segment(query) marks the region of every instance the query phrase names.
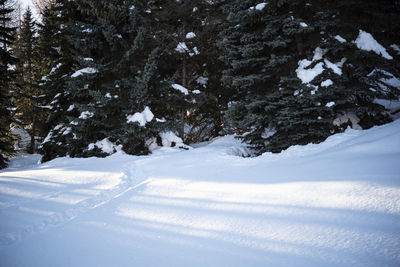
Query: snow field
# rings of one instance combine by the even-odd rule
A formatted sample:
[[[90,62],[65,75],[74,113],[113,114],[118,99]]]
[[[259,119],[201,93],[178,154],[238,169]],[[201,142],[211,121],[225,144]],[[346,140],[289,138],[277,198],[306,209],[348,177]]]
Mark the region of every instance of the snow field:
[[[128,156],[120,152],[104,159],[77,159],[63,158],[25,169],[11,168],[0,173],[0,266],[250,266],[400,266],[400,226],[400,120],[390,124],[364,131],[348,130],[344,133],[332,136],[323,143],[292,147],[279,154],[268,153],[256,158],[236,157],[244,147],[231,135],[187,151],[170,148],[158,148],[152,155],[143,157]]]

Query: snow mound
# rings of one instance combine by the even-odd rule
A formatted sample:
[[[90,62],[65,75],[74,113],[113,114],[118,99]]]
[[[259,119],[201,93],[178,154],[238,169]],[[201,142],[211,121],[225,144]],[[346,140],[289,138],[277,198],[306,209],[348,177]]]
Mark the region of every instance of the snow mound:
[[[164,132],[160,134],[160,136],[162,140],[162,145],[165,147],[178,147],[185,146],[182,139],[174,134],[173,132],[169,131],[168,132]]]
[[[174,133],[170,131],[166,131],[168,132],[163,132],[158,135],[161,139],[161,143],[162,147],[161,147],[157,144],[157,140],[156,138],[152,138],[148,140],[147,139],[146,145],[152,153],[156,153],[173,152],[180,151],[177,149],[189,149],[190,147],[184,144],[183,140]]]

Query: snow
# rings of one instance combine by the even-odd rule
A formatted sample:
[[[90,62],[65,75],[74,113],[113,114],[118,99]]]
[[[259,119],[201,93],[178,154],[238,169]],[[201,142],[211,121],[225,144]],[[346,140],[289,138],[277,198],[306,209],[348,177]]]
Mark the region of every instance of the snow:
[[[322,73],[323,73],[324,69],[324,63],[320,62],[310,69],[306,69],[306,68],[309,64],[308,65],[309,61],[307,60],[302,60],[299,62],[299,66],[297,70],[296,69],[297,76],[301,81],[302,79],[302,83],[308,83],[310,82],[316,77]]]
[[[394,112],[400,109],[400,99],[395,100],[379,99],[375,99],[374,102],[375,103],[379,104],[383,106],[387,109],[392,112]]]
[[[67,112],[72,111],[75,107],[74,103],[73,105],[72,103],[67,110]]]
[[[332,102],[328,102],[326,105],[326,107],[331,107],[335,105],[335,102],[331,101]]]
[[[92,150],[96,147],[103,151],[104,153],[111,154],[116,152],[117,151],[121,151],[119,150],[123,147],[119,146],[118,146],[113,143],[107,138],[104,139],[95,143],[92,143],[88,145],[88,150]]]
[[[175,51],[179,52],[180,53],[185,53],[189,51],[189,49],[186,44],[185,42],[179,42],[176,48],[175,47]]]
[[[327,51],[317,47],[314,52],[313,58],[311,61],[307,59],[300,60],[298,63],[298,67],[296,70],[297,76],[304,84],[308,84],[325,71],[325,67],[332,70],[336,75],[342,75],[342,68],[347,59],[342,57],[341,62],[333,63],[327,59],[323,58],[326,52]],[[314,62],[318,62],[313,68],[309,68]],[[323,59],[323,62],[319,62],[318,61]]]
[[[63,136],[66,135],[67,135],[72,132],[72,129],[69,127],[65,128],[65,129],[62,134]]]
[[[77,71],[71,75],[71,78],[75,78],[84,74],[92,74],[97,72],[97,70],[93,68],[89,67],[85,68],[84,68]]]
[[[329,79],[326,80],[322,82],[321,83],[321,87],[328,87],[332,85],[333,85],[333,81]]]
[[[180,146],[184,146],[183,141],[180,137],[176,136],[173,132],[169,131],[168,132],[164,132],[160,134],[161,139],[162,141],[162,145],[165,147],[171,147],[175,142],[175,146],[179,147]]]
[[[28,151],[30,146],[31,141],[31,137],[29,133],[22,127],[18,125],[14,124],[12,124],[10,128],[12,134],[18,138],[15,142],[14,147],[16,151]]]
[[[248,9],[252,10],[256,9],[254,10],[258,10],[260,11],[264,9],[267,4],[268,3],[263,2],[258,4],[254,7],[255,6],[253,6]]]
[[[390,47],[398,54],[396,55],[400,55],[400,47],[398,45],[394,44],[393,43]]]
[[[303,81],[301,82],[306,84],[310,82],[324,71],[324,63],[320,62],[316,64],[313,68],[309,69],[307,69],[311,64],[318,61],[322,59],[326,51],[318,47],[317,47],[314,52],[313,58],[312,61],[311,61],[307,59],[300,60],[298,63],[298,68],[296,69],[297,77]]]
[[[177,84],[172,84],[171,86],[176,90],[177,90],[186,95],[190,94],[189,93],[189,90],[181,85]]]
[[[131,123],[138,122],[141,127],[145,127],[146,123],[150,122],[154,118],[154,114],[153,114],[148,106],[147,105],[141,113],[137,112],[135,114],[127,116],[127,123]]]
[[[341,43],[346,43],[347,42],[346,39],[345,39],[339,35],[336,35],[334,38]]]
[[[196,79],[196,83],[200,84],[201,85],[205,88],[207,87],[208,78],[206,77],[201,76]]]
[[[346,58],[343,58],[340,62],[336,63],[333,63],[326,59],[324,59],[324,62],[327,68],[329,68],[336,74],[340,76],[342,75],[342,67],[346,60]]]
[[[191,32],[187,33],[185,38],[187,39],[191,39],[196,37],[196,34],[194,32]]]
[[[55,67],[52,68],[49,74],[52,74],[58,69],[62,66],[62,63],[58,63]]]
[[[374,69],[372,72],[367,75],[369,77],[375,74],[376,73],[382,74],[388,76],[388,78],[381,78],[379,81],[383,83],[382,85],[389,85],[394,87],[400,90],[400,78],[399,78],[395,76],[391,73],[387,71],[380,69]]]
[[[84,111],[80,114],[79,119],[86,119],[90,118],[94,116],[94,113],[89,111]]]
[[[371,34],[362,30],[360,30],[357,39],[353,42],[356,44],[359,49],[367,51],[372,51],[381,56],[389,60],[391,60],[394,58],[390,55],[389,55],[385,48],[375,40]]]
[[[331,136],[323,143],[292,147],[279,154],[266,153],[256,158],[241,158],[232,154],[241,144],[232,136],[219,138],[189,150],[160,150],[149,156],[131,156],[118,152],[106,158],[61,158],[39,165],[37,156],[25,156],[11,160],[14,167],[0,171],[0,266],[58,266],[62,267],[87,266],[159,266],[217,266],[295,266],[349,266],[399,266],[400,227],[399,223],[400,213],[400,120],[392,123],[362,131],[348,129],[344,133]]]
[[[94,31],[92,29],[88,28],[84,29],[81,31],[84,33],[91,33]]]
[[[357,130],[362,130],[362,127],[359,125],[360,119],[357,115],[351,112],[344,114],[335,118],[332,124],[336,126],[340,126],[344,124],[351,123],[351,128]]]
[[[193,46],[193,51],[194,55],[199,55],[200,53],[200,52],[196,46],[194,48]]]

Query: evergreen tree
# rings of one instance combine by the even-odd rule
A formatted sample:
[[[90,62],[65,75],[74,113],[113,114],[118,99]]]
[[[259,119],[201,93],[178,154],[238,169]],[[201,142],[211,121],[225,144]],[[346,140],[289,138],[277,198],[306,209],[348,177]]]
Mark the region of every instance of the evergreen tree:
[[[29,6],[23,17],[22,23],[18,33],[18,38],[14,45],[14,53],[18,58],[18,62],[16,66],[17,77],[16,78],[16,96],[17,118],[24,128],[27,130],[31,137],[31,143],[28,153],[35,153],[35,138],[38,134],[38,125],[40,110],[38,107],[40,104],[39,98],[41,94],[37,85],[37,75],[35,63],[36,33],[36,27]]]
[[[9,66],[15,63],[15,59],[10,52],[9,47],[13,40],[12,36],[15,29],[8,26],[10,19],[8,15],[12,12],[12,9],[7,6],[7,0],[0,0],[0,169],[6,167],[9,156],[13,155],[14,151],[14,142],[15,140],[10,131],[10,125],[13,121],[11,112],[10,111],[11,104],[10,91],[10,83],[13,78],[13,73]]]
[[[48,117],[46,121],[47,127],[45,128],[47,136],[42,143],[41,148],[43,156],[42,161],[47,161],[58,156],[65,156],[68,152],[68,148],[65,144],[65,136],[62,135],[68,127],[69,123],[68,113],[72,110],[72,97],[69,90],[68,83],[70,77],[73,72],[73,43],[70,42],[72,33],[71,27],[78,18],[78,13],[77,8],[74,2],[65,0],[55,0],[45,6],[42,16],[42,23],[39,30],[38,50],[40,56],[46,59],[42,68],[44,75],[40,85],[46,96],[46,102],[45,106],[49,107]]]
[[[57,125],[57,119],[60,114],[59,109],[65,108],[67,104],[60,95],[64,94],[65,79],[63,76],[71,70],[71,59],[68,45],[66,39],[66,34],[65,26],[67,23],[67,10],[62,1],[45,1],[46,5],[42,6],[41,21],[38,25],[38,33],[36,53],[37,53],[35,64],[37,74],[38,84],[43,97],[40,99],[42,102],[42,116],[45,116],[42,121],[41,129],[47,134],[50,129]]]
[[[369,5],[363,6],[364,1],[335,1],[326,6],[324,1],[299,1],[283,0],[257,4],[255,1],[232,1],[226,7],[230,27],[221,34],[225,51],[224,59],[229,67],[224,73],[223,79],[226,84],[236,89],[236,102],[230,110],[229,115],[233,124],[248,133],[242,138],[260,153],[266,151],[278,152],[292,145],[323,141],[330,134],[344,130],[345,126],[341,121],[352,123],[355,128],[370,126],[390,120],[380,105],[374,103],[374,96],[383,91],[379,87],[374,89],[378,93],[373,93],[369,88],[374,87],[369,74],[376,68],[383,70],[395,64],[370,52],[359,50],[351,40],[343,45],[337,40],[346,15],[340,13],[343,5],[351,5],[353,11],[358,9],[363,10]],[[350,31],[357,35],[360,22],[356,21]],[[397,72],[391,67],[392,75]]]
[[[220,51],[217,45],[217,34],[222,21],[218,6],[220,1],[152,1],[146,16],[148,22],[147,26],[156,40],[161,51],[160,59],[163,63],[160,67],[160,72],[171,81],[172,88],[175,88],[177,92],[170,92],[170,102],[175,111],[179,135],[188,143],[202,141],[221,133],[222,115],[220,110],[224,105],[222,99],[223,90],[221,85],[219,68],[221,63],[218,59]]]
[[[159,98],[168,93],[162,91],[166,86],[165,82],[157,76],[158,51],[152,38],[146,32],[142,25],[142,17],[146,14],[145,4],[138,1],[81,1],[76,3],[70,3],[75,11],[73,18],[68,24],[67,31],[67,37],[71,50],[72,59],[71,63],[72,69],[65,77],[65,92],[57,97],[66,99],[70,106],[59,109],[60,115],[59,123],[50,132],[43,145],[46,160],[58,156],[69,155],[74,157],[81,156],[103,156],[113,152],[101,150],[101,143],[115,143],[115,150],[117,145],[122,145],[124,151],[136,154],[144,154],[149,152],[146,142],[168,127],[169,123],[160,118],[168,116],[157,112],[166,104]],[[152,116],[160,114],[159,120]]]

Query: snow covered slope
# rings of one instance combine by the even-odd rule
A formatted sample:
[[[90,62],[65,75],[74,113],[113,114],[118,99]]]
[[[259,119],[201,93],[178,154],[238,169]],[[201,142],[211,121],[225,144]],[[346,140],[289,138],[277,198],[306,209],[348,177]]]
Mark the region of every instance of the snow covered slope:
[[[232,136],[221,138],[207,145],[186,151],[178,151],[170,148],[157,150],[151,156],[139,157],[125,155],[120,152],[104,159],[77,159],[63,158],[39,165],[24,168],[22,162],[33,163],[27,158],[14,159],[11,168],[0,172],[0,266],[181,266],[400,266],[400,120],[390,124],[363,131],[350,130],[331,137],[322,144],[293,147],[279,154],[265,154],[257,158],[240,158],[235,155],[243,149]]]

